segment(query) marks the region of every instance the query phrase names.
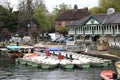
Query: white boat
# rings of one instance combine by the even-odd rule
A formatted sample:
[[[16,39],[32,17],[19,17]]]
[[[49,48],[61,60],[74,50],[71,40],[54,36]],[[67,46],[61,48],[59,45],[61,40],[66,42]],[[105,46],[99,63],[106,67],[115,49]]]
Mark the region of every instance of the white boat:
[[[79,60],[74,60],[72,61],[76,67],[84,69],[89,68],[90,68],[90,63],[84,63]]]
[[[74,65],[70,60],[64,59],[60,61],[60,67],[64,68],[65,69],[73,69],[74,67]]]
[[[41,68],[44,69],[54,69],[58,66],[59,62],[59,61],[51,58],[47,58],[43,60],[41,64]]]

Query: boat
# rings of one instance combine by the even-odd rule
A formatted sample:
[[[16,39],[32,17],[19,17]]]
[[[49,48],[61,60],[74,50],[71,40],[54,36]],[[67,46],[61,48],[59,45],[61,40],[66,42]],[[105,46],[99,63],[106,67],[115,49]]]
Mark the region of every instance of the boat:
[[[27,54],[35,52],[34,51],[34,47],[33,46],[23,45],[22,45],[20,50],[23,54]]]
[[[108,66],[108,63],[103,61],[99,61],[101,62],[91,62],[90,65],[94,67],[104,67]]]
[[[101,51],[105,51],[109,49],[109,43],[107,39],[108,38],[102,37],[100,37],[97,41],[97,50]]]
[[[23,57],[25,53],[26,54],[29,53],[33,53],[33,46],[21,45],[23,46],[10,45],[5,47],[8,49],[8,54],[7,52],[8,57],[12,58],[16,58]]]
[[[113,72],[115,71],[109,70],[103,70],[100,74],[100,75],[102,79],[103,80],[119,80],[117,79],[118,77],[117,73]]]
[[[90,63],[84,63],[79,60],[73,60],[72,62],[74,63],[75,67],[79,68],[86,69],[90,68]]]
[[[114,63],[116,64],[115,65],[117,72],[118,73],[120,74],[120,61],[118,61]]]
[[[5,47],[9,50],[8,51],[7,53],[8,57],[13,58],[23,57],[23,54],[20,52],[21,46],[9,45],[11,46],[7,46]]]
[[[101,58],[93,58],[95,59],[91,59],[90,65],[94,67],[105,67],[109,65],[110,63],[110,61],[109,60],[105,60]]]
[[[59,61],[45,56],[39,56],[38,54],[28,53],[30,54],[26,54],[22,57],[24,58],[20,58],[16,59],[16,63],[19,63],[23,65],[26,65],[34,67],[39,68],[39,67],[43,69],[54,69],[58,66],[59,62]]]
[[[24,65],[35,67],[40,67],[40,64],[36,62],[37,61],[33,59],[39,55],[37,54],[31,53],[27,53],[29,54],[25,54],[22,58],[17,58],[15,59],[16,63],[18,63]]]
[[[48,57],[44,59],[41,64],[41,68],[44,69],[54,69],[58,66],[59,62],[60,61],[50,58],[49,59]]]
[[[72,61],[65,59],[61,60],[60,61],[60,67],[64,69],[73,69],[74,67],[74,63],[73,65]]]

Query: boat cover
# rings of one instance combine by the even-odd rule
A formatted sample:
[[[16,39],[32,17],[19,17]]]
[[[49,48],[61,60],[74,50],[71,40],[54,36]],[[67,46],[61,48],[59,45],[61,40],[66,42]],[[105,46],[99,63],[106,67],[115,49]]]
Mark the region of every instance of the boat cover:
[[[18,50],[22,47],[21,46],[17,46],[13,45],[11,46],[7,46],[6,45],[7,49],[14,50]]]
[[[63,48],[48,48],[49,51],[67,51]]]

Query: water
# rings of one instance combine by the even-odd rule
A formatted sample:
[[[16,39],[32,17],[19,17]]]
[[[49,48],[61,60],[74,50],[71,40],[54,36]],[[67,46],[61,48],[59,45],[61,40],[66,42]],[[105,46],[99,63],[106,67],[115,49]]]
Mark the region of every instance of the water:
[[[107,67],[92,68],[88,69],[77,69],[69,71],[67,71],[60,69],[45,71],[44,71],[40,69],[35,68],[31,68],[30,66],[19,65],[14,63],[14,60],[9,59],[5,58],[0,58],[0,80],[101,80],[100,76],[99,76],[101,71],[105,69],[110,69],[115,71],[116,70],[114,66],[115,65],[111,65]]]

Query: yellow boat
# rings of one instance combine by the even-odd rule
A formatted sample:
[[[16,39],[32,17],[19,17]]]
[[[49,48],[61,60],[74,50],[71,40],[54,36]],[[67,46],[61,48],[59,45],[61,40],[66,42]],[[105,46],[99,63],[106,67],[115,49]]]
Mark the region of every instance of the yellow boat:
[[[108,50],[109,46],[109,44],[107,38],[103,37],[100,37],[97,42],[97,50],[103,51]]]
[[[116,69],[119,74],[120,74],[120,61],[116,62],[115,63]]]

